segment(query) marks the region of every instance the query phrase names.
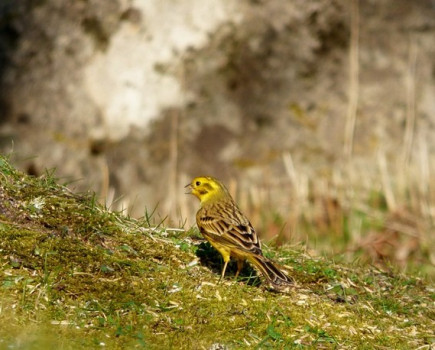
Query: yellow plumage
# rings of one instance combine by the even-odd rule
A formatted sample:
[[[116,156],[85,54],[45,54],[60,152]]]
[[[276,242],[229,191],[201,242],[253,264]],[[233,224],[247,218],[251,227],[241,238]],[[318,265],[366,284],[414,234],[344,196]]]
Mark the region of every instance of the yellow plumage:
[[[213,177],[207,176],[197,177],[186,187],[190,187],[192,194],[199,198],[201,206],[196,215],[196,221],[201,233],[222,256],[224,261],[224,265],[222,270],[221,279],[224,277],[226,268],[231,257],[237,260],[238,269],[236,275],[237,278],[243,266],[244,261],[247,260],[260,270],[272,287],[278,290],[286,290],[291,284],[290,279],[269,259],[263,256],[260,242],[256,233],[250,222],[242,213],[223,184]]]

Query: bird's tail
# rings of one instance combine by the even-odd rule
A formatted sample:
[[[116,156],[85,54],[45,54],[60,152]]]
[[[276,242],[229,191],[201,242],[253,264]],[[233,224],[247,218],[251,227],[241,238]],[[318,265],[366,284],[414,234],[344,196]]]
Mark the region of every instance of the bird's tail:
[[[280,270],[274,262],[267,258],[262,255],[251,255],[248,259],[251,263],[259,269],[273,288],[279,291],[285,291],[289,289],[292,284],[292,280],[285,274]]]

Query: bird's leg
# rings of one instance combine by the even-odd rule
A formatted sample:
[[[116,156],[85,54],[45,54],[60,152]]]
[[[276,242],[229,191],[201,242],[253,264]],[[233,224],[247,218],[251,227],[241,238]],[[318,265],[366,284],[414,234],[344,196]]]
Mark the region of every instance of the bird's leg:
[[[237,262],[237,271],[235,275],[235,279],[237,280],[237,278],[242,269],[244,264],[244,260],[240,259],[238,259]]]
[[[225,261],[222,271],[221,276],[218,282],[219,284],[221,281],[224,277],[227,266],[230,259],[226,260],[228,261]]]

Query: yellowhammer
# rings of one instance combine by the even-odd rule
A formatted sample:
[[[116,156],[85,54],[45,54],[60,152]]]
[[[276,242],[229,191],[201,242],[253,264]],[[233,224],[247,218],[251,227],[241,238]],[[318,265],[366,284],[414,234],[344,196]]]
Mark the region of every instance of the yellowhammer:
[[[196,221],[201,233],[222,256],[224,261],[224,264],[221,275],[221,279],[224,277],[226,268],[231,257],[236,259],[238,268],[236,274],[237,278],[243,266],[244,261],[247,260],[259,269],[273,288],[282,291],[288,289],[291,284],[291,280],[269,259],[263,256],[260,242],[254,229],[249,221],[242,213],[232,198],[225,186],[215,178],[209,176],[195,177],[191,183],[186,186],[190,188],[192,194],[199,198],[201,206],[196,215]]]

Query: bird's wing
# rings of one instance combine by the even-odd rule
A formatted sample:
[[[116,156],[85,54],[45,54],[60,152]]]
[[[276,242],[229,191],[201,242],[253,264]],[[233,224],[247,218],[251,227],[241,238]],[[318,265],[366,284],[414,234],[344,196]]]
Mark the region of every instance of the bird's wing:
[[[248,219],[243,215],[235,204],[229,205],[215,203],[212,207],[206,207],[199,211],[197,217],[198,226],[203,234],[212,240],[233,248],[240,249],[248,253],[261,254],[261,246],[255,231]]]

